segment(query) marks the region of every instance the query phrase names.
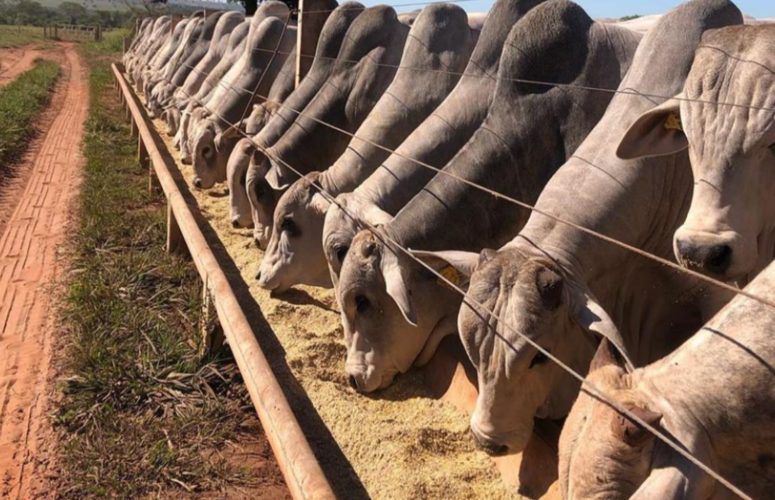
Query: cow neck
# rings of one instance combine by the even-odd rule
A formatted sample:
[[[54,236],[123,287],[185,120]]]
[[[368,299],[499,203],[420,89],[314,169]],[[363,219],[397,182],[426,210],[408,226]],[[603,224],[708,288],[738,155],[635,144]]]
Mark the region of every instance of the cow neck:
[[[405,139],[396,151],[355,190],[366,199],[372,200],[388,213],[395,214],[435,175],[434,171],[417,163],[422,162],[441,169],[472,136],[486,116],[494,93],[500,60],[505,41],[513,25],[528,11],[543,0],[500,0],[492,6],[461,78],[450,94],[416,130]]]

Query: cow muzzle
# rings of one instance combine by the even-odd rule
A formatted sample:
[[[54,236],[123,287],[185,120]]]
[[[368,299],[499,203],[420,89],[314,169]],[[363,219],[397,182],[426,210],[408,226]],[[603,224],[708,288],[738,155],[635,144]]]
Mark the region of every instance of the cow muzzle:
[[[675,255],[680,264],[685,267],[720,279],[731,280],[748,273],[754,265],[755,257],[737,234],[730,232],[724,232],[719,234],[695,231],[683,228],[679,228],[675,235],[674,244]]]
[[[471,434],[475,444],[478,449],[485,452],[490,456],[503,456],[509,453],[509,449],[508,445],[499,442],[478,432],[472,426],[471,430]]]

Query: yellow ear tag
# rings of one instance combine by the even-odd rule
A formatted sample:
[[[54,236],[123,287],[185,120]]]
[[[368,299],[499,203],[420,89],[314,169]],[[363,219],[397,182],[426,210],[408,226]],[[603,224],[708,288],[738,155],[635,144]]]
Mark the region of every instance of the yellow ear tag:
[[[679,113],[671,112],[667,117],[663,125],[665,129],[670,130],[676,130],[683,131],[681,119]]]
[[[439,273],[448,281],[456,286],[460,286],[460,277],[458,271],[452,266],[448,265],[440,270]],[[448,286],[448,284],[442,280],[438,279],[439,284]]]

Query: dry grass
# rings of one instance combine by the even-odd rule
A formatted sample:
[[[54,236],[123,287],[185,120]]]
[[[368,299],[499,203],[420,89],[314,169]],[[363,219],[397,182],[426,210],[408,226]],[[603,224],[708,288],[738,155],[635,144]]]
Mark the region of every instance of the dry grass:
[[[110,39],[102,44],[84,44],[84,57],[90,64],[91,107],[85,143],[86,169],[81,198],[81,227],[74,239],[74,253],[63,326],[66,347],[62,358],[62,402],[55,418],[62,435],[59,495],[66,498],[161,496],[216,492],[257,486],[284,494],[284,487],[265,440],[256,443],[257,420],[237,370],[226,350],[213,358],[199,357],[200,281],[191,264],[164,252],[164,208],[157,198],[147,192],[147,173],[134,161],[135,146],[116,99],[106,56],[113,54]],[[243,450],[230,444],[252,441],[251,460],[233,460]]]

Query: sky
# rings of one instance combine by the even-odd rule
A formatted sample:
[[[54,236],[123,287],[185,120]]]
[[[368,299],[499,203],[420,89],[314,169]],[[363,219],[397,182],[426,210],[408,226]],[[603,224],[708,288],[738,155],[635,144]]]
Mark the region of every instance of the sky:
[[[574,0],[580,5],[594,18],[617,18],[629,15],[638,14],[642,15],[663,13],[673,7],[683,2],[679,0]],[[735,0],[735,4],[746,14],[756,17],[775,17],[775,0]],[[469,12],[486,12],[492,4],[493,0],[464,0],[459,5]],[[422,4],[421,0],[360,0],[364,5],[369,6],[380,4],[397,5],[404,5],[416,2]],[[401,10],[410,10],[409,6],[398,9]]]

